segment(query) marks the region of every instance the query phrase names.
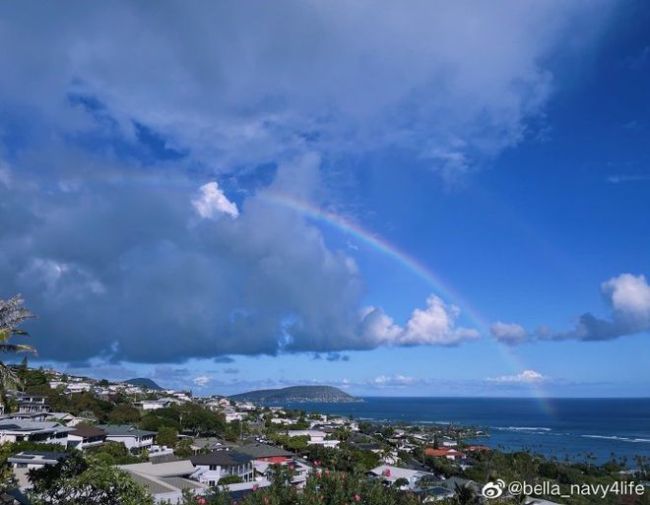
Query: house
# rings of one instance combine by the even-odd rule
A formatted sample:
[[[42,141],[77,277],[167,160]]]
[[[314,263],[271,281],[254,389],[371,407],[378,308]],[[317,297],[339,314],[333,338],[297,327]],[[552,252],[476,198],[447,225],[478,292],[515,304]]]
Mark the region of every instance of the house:
[[[465,451],[471,453],[483,453],[490,452],[491,448],[487,446],[483,445],[470,445],[465,448]]]
[[[159,399],[155,400],[143,400],[134,404],[134,405],[144,411],[153,411],[168,407],[172,404],[171,400],[167,399]]]
[[[256,444],[245,445],[237,448],[238,452],[248,455],[256,462],[262,462],[270,464],[285,464],[292,460],[294,456],[292,453],[281,448],[269,445],[256,443]]]
[[[152,446],[156,433],[151,431],[141,430],[129,425],[102,425],[98,427],[107,432],[106,440],[123,443],[129,451],[137,451]]]
[[[17,398],[18,405],[18,409],[19,413],[46,413],[50,411],[49,407],[46,403],[46,397],[39,395],[34,395],[20,394]]]
[[[50,380],[48,384],[51,389],[56,389],[60,387],[64,387],[68,384],[64,381],[59,379],[52,379],[54,380]]]
[[[286,425],[292,425],[297,423],[297,419],[285,418],[278,417],[274,417],[270,419],[271,424]]]
[[[118,468],[130,474],[134,481],[145,487],[154,498],[155,503],[168,503],[177,504],[183,497],[183,491],[198,494],[205,494],[209,489],[208,485],[187,478],[197,470],[188,459],[170,462],[154,463],[150,462],[124,465],[120,465]]]
[[[14,468],[39,469],[49,465],[55,465],[68,457],[66,453],[62,452],[36,451],[23,451],[9,457],[6,461]]]
[[[31,485],[28,475],[29,470],[40,469],[46,466],[54,466],[68,457],[66,453],[60,452],[23,451],[9,457],[7,461],[11,468],[20,489],[28,489]]]
[[[92,389],[92,384],[85,382],[76,382],[67,384],[66,388],[66,392],[70,394],[74,394],[78,393],[87,392]]]
[[[225,421],[228,423],[235,421],[243,421],[247,414],[242,412],[232,411],[227,411],[224,413]]]
[[[79,425],[72,431],[68,433],[68,448],[75,448],[81,450],[91,447],[95,447],[104,443],[107,437],[107,432],[103,429],[92,426],[84,425]]]
[[[198,438],[194,439],[192,443],[191,448],[194,453],[197,453],[204,450],[211,451],[224,449],[235,445],[224,440],[216,437],[208,437],[206,438]]]
[[[67,440],[68,432],[73,429],[63,426],[58,423],[48,422],[39,422],[13,419],[0,422],[0,444],[11,442],[27,441],[67,445]]]
[[[213,486],[217,485],[219,481],[222,477],[233,475],[240,477],[242,481],[247,482],[253,480],[254,476],[252,457],[237,451],[231,450],[222,450],[204,454],[198,454],[191,457],[190,460],[197,470],[190,477],[203,483]]]
[[[87,423],[93,419],[74,415],[69,413],[63,412],[50,412],[44,415],[44,420],[55,422],[59,422],[68,426],[74,427],[82,423]]]
[[[335,448],[341,443],[337,440],[330,440],[326,439],[327,433],[323,431],[317,430],[288,430],[287,435],[292,438],[295,437],[308,437],[308,445],[320,445],[324,447]]]
[[[396,481],[403,479],[407,482],[403,485],[399,488],[405,490],[409,489],[412,490],[416,488],[420,480],[425,477],[430,477],[434,475],[432,473],[404,468],[388,465],[381,465],[369,471],[370,476],[380,479],[384,482],[394,485]]]
[[[250,402],[237,402],[236,404],[238,409],[242,411],[246,411],[251,412],[249,411],[254,411],[256,408],[255,404],[254,404]]]
[[[466,457],[464,454],[452,448],[430,448],[426,448],[424,452],[425,456],[437,458],[445,458],[452,461]]]
[[[19,420],[39,422],[48,421],[53,421],[49,417],[49,413],[45,412],[35,413],[19,413],[15,413],[7,414],[0,416],[0,420],[4,421],[13,420]]]

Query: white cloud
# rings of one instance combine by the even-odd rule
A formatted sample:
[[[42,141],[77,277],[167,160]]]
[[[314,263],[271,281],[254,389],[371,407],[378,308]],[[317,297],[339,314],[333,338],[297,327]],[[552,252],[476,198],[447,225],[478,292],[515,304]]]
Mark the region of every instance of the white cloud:
[[[624,318],[644,326],[650,324],[650,288],[644,275],[635,276],[629,273],[625,273],[611,279],[602,284],[602,291],[619,317]]]
[[[518,374],[514,375],[504,375],[486,379],[489,382],[500,384],[534,384],[543,382],[549,379],[540,373],[534,370],[530,370],[525,370]]]
[[[541,326],[534,332],[529,335],[524,328],[516,324],[495,323],[490,330],[497,340],[513,345],[521,343],[529,339],[540,341],[561,341],[565,340],[598,341],[611,340],[623,336],[646,332],[650,332],[650,287],[644,275],[635,275],[628,273],[623,273],[606,281],[601,284],[601,291],[607,304],[611,311],[610,317],[606,318],[596,316],[590,312],[583,313],[578,319],[574,327],[566,331],[555,331],[546,326]]]
[[[399,345],[403,346],[422,345],[431,345],[452,346],[466,341],[477,340],[480,336],[477,330],[457,326],[456,322],[460,314],[460,309],[456,305],[447,304],[437,296],[432,295],[427,298],[427,306],[423,309],[418,308],[414,309],[404,328],[400,326],[380,308],[372,307],[367,308],[362,312],[361,333],[366,339],[381,345]]]
[[[525,341],[527,337],[527,332],[521,325],[514,323],[504,323],[499,321],[490,326],[491,333],[496,340],[502,343],[513,345],[519,344]]]
[[[202,388],[208,385],[212,380],[212,378],[206,375],[200,375],[194,378],[193,378],[192,382],[197,386],[201,388]]]
[[[214,219],[223,214],[229,215],[232,218],[237,218],[239,215],[239,211],[236,205],[226,197],[216,181],[212,181],[203,185],[199,188],[199,194],[192,200],[192,204],[199,215],[204,218],[209,219]]]
[[[400,374],[396,374],[394,375],[381,375],[376,377],[370,381],[369,385],[382,388],[385,387],[403,387],[413,385],[419,381],[413,377]]]
[[[588,312],[581,315],[573,329],[562,332],[555,332],[543,327],[538,333],[539,339],[554,340],[562,340],[573,339],[587,341],[596,341],[609,340],[624,336],[650,331],[650,287],[644,275],[636,275],[625,273],[610,279],[601,284],[601,291],[612,312],[610,318],[600,318]]]
[[[425,308],[415,308],[406,323],[403,327],[398,324],[379,307],[367,307],[360,313],[360,337],[367,345],[404,346],[429,345],[434,346],[453,346],[461,343],[478,339],[480,335],[477,330],[458,326],[457,321],[460,316],[461,312],[457,306],[446,303],[435,295],[430,295],[427,300]]]
[[[457,306],[447,304],[437,296],[431,295],[427,300],[427,307],[423,309],[415,309],[412,314],[403,332],[398,339],[399,343],[405,345],[415,344],[444,345],[454,345],[467,340],[473,340],[480,337],[476,330],[456,326],[456,321],[460,314],[460,310]]]

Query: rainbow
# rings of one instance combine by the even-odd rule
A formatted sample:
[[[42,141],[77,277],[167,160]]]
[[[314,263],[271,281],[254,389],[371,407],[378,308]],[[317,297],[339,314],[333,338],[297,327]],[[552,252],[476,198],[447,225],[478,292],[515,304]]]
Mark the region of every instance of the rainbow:
[[[390,258],[427,283],[437,294],[461,308],[462,312],[482,334],[486,334],[490,326],[486,319],[455,290],[437,274],[416,258],[386,240],[380,236],[365,229],[356,223],[344,217],[318,207],[308,202],[287,194],[275,192],[266,191],[256,195],[267,203],[288,209],[315,221],[330,226],[343,233],[351,236],[383,255]],[[503,344],[498,344],[498,348],[505,361],[518,373],[528,368],[513,352],[511,348]],[[530,389],[543,411],[552,416],[553,410],[541,383],[530,383]]]
[[[424,281],[439,295],[461,308],[463,312],[479,330],[485,332],[490,327],[485,318],[474,308],[455,290],[437,274],[430,269],[420,261],[378,235],[339,215],[327,211],[305,201],[286,194],[267,192],[259,196],[266,202],[292,210],[313,220],[331,226],[339,231],[351,236],[383,255],[392,259]]]

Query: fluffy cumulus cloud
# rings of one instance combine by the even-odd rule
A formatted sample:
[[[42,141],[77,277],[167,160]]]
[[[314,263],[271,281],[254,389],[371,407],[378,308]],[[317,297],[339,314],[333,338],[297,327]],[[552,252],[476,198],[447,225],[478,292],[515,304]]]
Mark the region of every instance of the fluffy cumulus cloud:
[[[513,345],[521,343],[525,341],[527,337],[527,332],[521,325],[514,323],[509,323],[497,322],[490,326],[490,331],[493,337],[498,341],[509,345]]]
[[[491,327],[493,336],[498,340],[510,344],[517,344],[527,340],[548,341],[578,340],[583,341],[599,341],[610,340],[624,336],[650,332],[650,287],[645,276],[625,273],[609,279],[601,284],[601,291],[606,304],[610,310],[610,316],[606,318],[599,317],[590,312],[585,313],[580,316],[573,328],[565,331],[556,331],[544,325],[535,331],[529,333],[523,328],[516,324],[497,323]]]
[[[201,186],[197,196],[191,201],[194,207],[199,216],[208,219],[214,219],[221,215],[227,215],[233,218],[238,217],[239,211],[235,203],[230,201],[219,187],[217,181],[212,181]]]
[[[490,383],[510,385],[519,384],[534,384],[543,382],[549,379],[535,370],[525,370],[520,373],[512,375],[504,375],[485,379]]]
[[[573,339],[592,341],[610,340],[621,336],[650,331],[650,287],[644,275],[636,275],[625,273],[602,283],[601,290],[607,304],[611,310],[611,316],[607,318],[600,318],[590,313],[581,315],[574,329],[566,332],[550,332],[546,330],[541,332],[541,337],[558,340]]]
[[[427,299],[427,304],[425,308],[416,308],[412,313],[406,324],[402,327],[398,325],[381,308],[371,307],[364,309],[361,324],[362,328],[361,333],[370,340],[387,345],[434,345],[453,346],[465,341],[477,340],[480,336],[477,330],[463,327],[457,325],[457,320],[460,314],[460,310],[457,306],[446,303],[437,296],[433,295]]]

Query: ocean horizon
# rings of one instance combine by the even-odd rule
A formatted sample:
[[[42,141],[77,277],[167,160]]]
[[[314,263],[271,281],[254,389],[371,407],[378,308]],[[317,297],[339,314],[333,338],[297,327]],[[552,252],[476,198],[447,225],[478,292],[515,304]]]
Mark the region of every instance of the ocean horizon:
[[[650,457],[650,398],[567,398],[449,397],[396,397],[362,396],[363,402],[345,403],[293,403],[285,406],[312,412],[349,416],[356,419],[396,424],[402,423],[421,424],[450,424],[485,428],[490,435],[474,441],[507,451],[527,450],[561,460],[590,460],[602,463],[614,457],[627,459],[627,465],[633,467],[637,456]]]

